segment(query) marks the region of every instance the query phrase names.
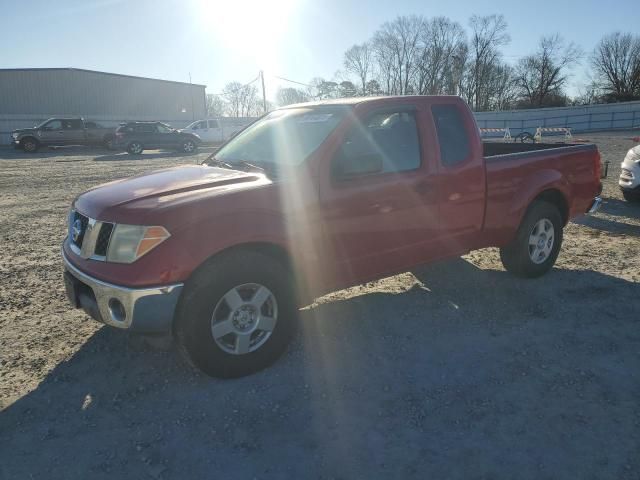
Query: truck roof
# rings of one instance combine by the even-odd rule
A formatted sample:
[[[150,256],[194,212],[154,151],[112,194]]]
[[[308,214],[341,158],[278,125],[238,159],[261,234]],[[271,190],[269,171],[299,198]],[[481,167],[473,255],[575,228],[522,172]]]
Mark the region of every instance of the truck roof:
[[[459,100],[460,97],[452,95],[411,95],[409,96],[381,96],[359,97],[332,99],[321,100],[317,101],[294,104],[281,107],[281,109],[306,107],[323,106],[357,105],[363,103],[381,103],[381,104],[394,102],[401,99],[406,102],[409,99],[446,98]]]

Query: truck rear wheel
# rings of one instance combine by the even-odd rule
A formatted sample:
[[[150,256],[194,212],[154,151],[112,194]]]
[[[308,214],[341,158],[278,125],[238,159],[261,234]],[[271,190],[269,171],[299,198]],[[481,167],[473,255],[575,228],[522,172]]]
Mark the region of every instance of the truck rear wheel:
[[[552,268],[555,263],[559,253],[563,237],[563,222],[559,209],[552,204],[545,201],[536,201],[528,210],[517,232],[515,239],[507,246],[500,250],[501,261],[506,270],[518,276],[529,278],[539,277]]]
[[[269,256],[257,252],[243,251],[222,256],[213,260],[194,274],[185,287],[176,316],[174,331],[179,350],[188,362],[210,376],[228,378],[244,376],[258,371],[272,364],[285,350],[292,336],[297,309],[289,274],[286,268]]]
[[[37,152],[40,146],[39,142],[34,138],[32,137],[27,137],[23,139],[22,139],[20,143],[21,147],[23,151],[29,153],[33,153]]]
[[[196,144],[193,140],[187,139],[188,140],[184,140],[181,144],[180,150],[185,153],[189,154],[195,152],[197,148]]]

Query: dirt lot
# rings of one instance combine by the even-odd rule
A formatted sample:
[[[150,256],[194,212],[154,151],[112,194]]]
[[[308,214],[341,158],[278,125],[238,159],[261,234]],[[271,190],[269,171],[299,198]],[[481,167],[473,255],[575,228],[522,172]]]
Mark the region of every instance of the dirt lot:
[[[186,157],[151,151],[138,160],[97,150],[48,151],[33,157],[2,149],[0,157],[0,479],[77,478],[504,478],[639,479],[640,471],[640,207],[624,203],[616,186],[620,162],[631,143],[623,138],[629,134],[589,134],[612,164],[604,191],[605,203],[601,213],[569,225],[558,264],[550,274],[534,282],[517,279],[504,272],[495,250],[483,250],[459,259],[329,295],[302,314],[300,332],[286,355],[275,366],[259,374],[234,381],[213,380],[194,373],[179,364],[174,350],[155,350],[139,339],[101,326],[67,305],[62,286],[59,248],[65,232],[66,211],[75,195],[96,184],[169,165],[195,162],[207,153]]]

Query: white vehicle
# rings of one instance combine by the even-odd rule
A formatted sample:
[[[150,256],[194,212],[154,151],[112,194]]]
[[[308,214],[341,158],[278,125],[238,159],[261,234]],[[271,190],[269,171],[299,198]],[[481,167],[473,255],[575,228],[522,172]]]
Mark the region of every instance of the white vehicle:
[[[640,201],[640,145],[636,145],[635,147],[629,150],[621,165],[621,172],[619,180],[619,185],[626,200],[635,202]],[[637,142],[640,141],[640,137],[636,137],[632,139]]]
[[[203,143],[219,143],[229,139],[255,119],[252,118],[238,118],[222,117],[195,121],[181,131],[193,133],[197,135],[202,139]]]

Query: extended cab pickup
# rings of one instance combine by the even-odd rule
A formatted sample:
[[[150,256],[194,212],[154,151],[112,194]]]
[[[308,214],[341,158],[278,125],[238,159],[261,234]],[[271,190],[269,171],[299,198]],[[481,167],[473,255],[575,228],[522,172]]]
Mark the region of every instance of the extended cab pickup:
[[[118,328],[148,332],[172,332],[181,350],[192,363],[210,375],[228,377],[249,374],[273,362],[288,344],[298,307],[322,293],[404,271],[424,263],[486,247],[499,247],[505,269],[519,276],[538,277],[553,267],[562,243],[563,228],[571,218],[597,209],[600,202],[600,157],[594,145],[481,143],[477,126],[467,105],[460,98],[410,96],[347,100],[291,106],[271,112],[224,145],[204,164],[166,169],[103,185],[77,196],[69,213],[69,236],[64,242],[65,285],[71,302],[101,322]]]
[[[36,152],[42,146],[92,145],[101,145],[111,149],[113,145],[115,128],[105,127],[95,122],[86,121],[82,118],[51,118],[32,128],[15,130],[11,132],[12,141],[15,148],[20,148],[24,151],[30,153]]]

